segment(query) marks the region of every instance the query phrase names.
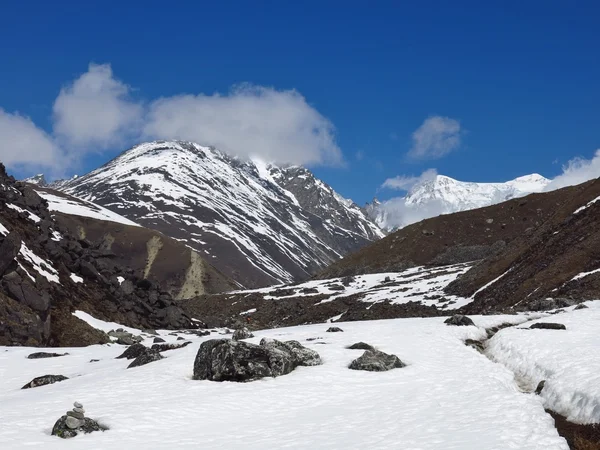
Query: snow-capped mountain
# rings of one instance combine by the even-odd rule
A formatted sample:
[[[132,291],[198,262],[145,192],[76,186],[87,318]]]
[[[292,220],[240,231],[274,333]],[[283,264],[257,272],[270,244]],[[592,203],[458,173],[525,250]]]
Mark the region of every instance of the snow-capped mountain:
[[[343,198],[305,169],[297,167],[281,168],[258,161],[247,162],[226,155],[215,149],[193,143],[156,141],[135,146],[100,168],[63,184],[58,189],[105,207],[143,226],[155,229],[184,242],[206,255],[211,264],[247,287],[256,287],[275,283],[301,280],[349,252],[383,236],[383,232],[352,202]]]
[[[443,175],[437,175],[432,179],[414,186],[405,197],[379,202],[375,199],[373,203],[368,204],[365,209],[368,215],[383,229],[390,230],[397,229],[426,218],[488,206],[514,198],[524,196],[531,193],[543,191],[550,181],[546,178],[538,174],[531,174],[503,183],[483,183],[459,181]]]

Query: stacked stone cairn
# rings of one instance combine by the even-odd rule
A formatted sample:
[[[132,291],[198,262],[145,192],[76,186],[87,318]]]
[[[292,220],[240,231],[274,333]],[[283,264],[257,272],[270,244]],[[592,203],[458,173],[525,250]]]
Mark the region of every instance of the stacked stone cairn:
[[[79,428],[84,425],[85,421],[85,417],[84,415],[85,411],[82,404],[75,401],[73,410],[67,412],[66,424],[69,429],[75,429]]]

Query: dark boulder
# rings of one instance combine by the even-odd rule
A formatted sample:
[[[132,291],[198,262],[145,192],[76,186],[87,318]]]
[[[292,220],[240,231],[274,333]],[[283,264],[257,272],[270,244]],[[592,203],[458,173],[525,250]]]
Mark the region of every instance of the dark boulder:
[[[135,343],[129,347],[120,355],[115,358],[120,359],[124,358],[129,360],[130,359],[134,359],[145,353],[149,349],[143,345],[139,343]]]
[[[131,368],[140,366],[148,364],[152,362],[160,360],[164,358],[157,350],[147,348],[144,352],[134,359],[134,360],[127,368]]]
[[[46,375],[37,377],[22,387],[21,389],[28,389],[51,384],[63,381],[68,379],[68,377],[61,375]]]
[[[575,310],[587,309],[590,308],[586,305],[582,303],[582,304],[577,305],[574,309]]]
[[[536,395],[540,395],[545,386],[546,380],[543,380],[539,382],[536,388],[535,393]]]
[[[331,327],[326,330],[326,332],[343,332],[343,330],[341,328],[337,327],[333,326],[335,327]]]
[[[104,427],[94,420],[87,417],[83,419],[83,425],[75,429],[72,429],[67,426],[67,415],[64,415],[56,422],[52,430],[52,435],[62,438],[66,439],[74,437],[81,433],[87,434],[92,432],[99,431],[105,431],[109,428]]]
[[[444,323],[448,325],[459,326],[466,326],[475,325],[473,321],[468,317],[460,314],[455,314],[444,321]]]
[[[191,344],[191,340],[180,344],[172,343],[153,344],[151,348],[152,349],[161,352],[183,348]]]
[[[153,343],[162,343],[166,342],[163,338],[159,337],[155,337],[153,341]]]
[[[377,371],[375,372],[387,371],[392,369],[405,367],[405,365],[396,355],[392,355],[376,350],[368,350],[363,353],[364,354],[350,363],[349,368],[354,370]]]
[[[347,347],[348,349],[359,350],[374,350],[376,349],[372,346],[366,343],[362,342],[357,342],[359,343],[352,344],[352,345]]]
[[[555,323],[543,322],[539,322],[541,323],[536,323],[530,326],[530,329],[542,329],[561,330],[566,330],[566,326],[563,324]]]
[[[17,256],[21,246],[21,240],[17,233],[11,231],[4,239],[0,245],[0,276],[4,274],[11,265],[13,265],[15,257]]]
[[[245,382],[267,377],[274,377],[288,374],[298,366],[303,365],[307,366],[321,364],[319,355],[315,352],[302,346],[297,341],[279,342],[281,341],[263,339],[260,346],[242,341],[235,341],[227,339],[213,339],[202,343],[195,359],[193,379],[198,380],[227,381]]]

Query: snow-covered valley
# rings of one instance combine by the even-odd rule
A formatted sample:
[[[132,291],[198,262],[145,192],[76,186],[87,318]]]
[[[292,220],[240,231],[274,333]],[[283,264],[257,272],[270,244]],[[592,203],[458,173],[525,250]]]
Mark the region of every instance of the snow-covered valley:
[[[345,332],[326,333],[327,325],[322,324],[255,331],[254,343],[265,337],[281,340],[296,340],[320,354],[324,364],[313,367],[300,367],[288,375],[245,383],[198,381],[192,380],[193,361],[202,341],[229,336],[218,330],[205,337],[170,331],[158,331],[167,342],[177,342],[178,335],[193,342],[186,348],[164,352],[165,359],[127,370],[128,361],[115,358],[126,348],[117,344],[55,350],[70,353],[62,357],[30,360],[26,357],[37,349],[22,347],[0,347],[0,404],[2,408],[0,439],[3,449],[30,447],[108,449],[134,446],[153,449],[172,448],[296,448],[511,449],[569,449],[544,408],[557,408],[575,421],[598,421],[600,368],[599,345],[593,334],[600,322],[600,302],[587,302],[588,308],[555,314],[542,313],[490,316],[472,316],[475,326],[446,326],[443,318],[419,318],[337,323]],[[52,425],[77,400],[85,405],[86,414],[109,428],[107,432],[98,432],[65,441],[50,435]],[[385,352],[397,355],[408,366],[381,373],[349,370],[346,366],[363,352],[345,348],[362,340]],[[486,329],[506,323],[518,325],[501,330],[487,342],[486,356],[463,343],[467,339],[486,341]],[[32,378],[47,374],[61,374],[70,378],[62,382],[26,390],[19,389]],[[523,391],[509,368],[529,377],[532,387],[545,378],[546,384],[540,395]],[[527,329],[533,321],[565,323],[567,330]],[[116,327],[81,313],[77,315],[105,332]],[[150,345],[154,336],[147,335],[144,344]]]

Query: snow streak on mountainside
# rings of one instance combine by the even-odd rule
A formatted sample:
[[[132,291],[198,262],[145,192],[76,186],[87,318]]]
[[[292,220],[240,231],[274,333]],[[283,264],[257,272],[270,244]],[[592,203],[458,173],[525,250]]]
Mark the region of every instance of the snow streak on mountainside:
[[[340,196],[306,170],[298,167],[280,168],[260,162],[246,162],[228,156],[215,149],[192,143],[159,141],[139,145],[125,152],[102,167],[84,176],[69,181],[60,187],[64,191],[103,206],[137,223],[182,241],[207,255],[212,264],[247,287],[254,287],[303,279],[347,253],[383,236],[382,231],[366,217],[360,208]]]
[[[416,185],[410,190],[407,196],[382,202],[375,200],[366,206],[367,215],[373,219],[381,228],[388,230],[400,228],[430,217],[488,206],[532,193],[543,191],[550,181],[541,175],[531,174],[503,183],[485,183],[463,182],[439,174],[432,179]]]

